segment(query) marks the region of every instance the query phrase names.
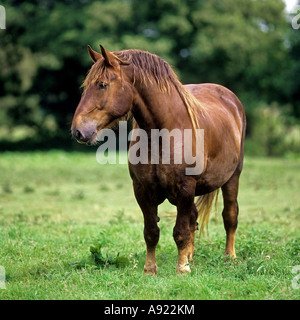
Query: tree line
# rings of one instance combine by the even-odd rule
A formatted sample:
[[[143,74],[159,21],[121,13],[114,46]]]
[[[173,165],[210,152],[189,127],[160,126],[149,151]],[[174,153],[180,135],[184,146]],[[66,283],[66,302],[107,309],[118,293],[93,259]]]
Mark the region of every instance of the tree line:
[[[0,31],[0,148],[4,149],[32,147],[59,147],[72,148],[72,140],[69,134],[69,128],[73,114],[81,95],[80,86],[91,64],[87,51],[87,44],[98,50],[100,43],[110,51],[132,48],[142,49],[157,54],[169,62],[183,83],[215,82],[224,85],[237,94],[245,107],[248,119],[248,130],[249,150],[254,153],[276,155],[286,152],[298,152],[300,147],[300,31],[292,28],[291,20],[293,16],[286,14],[282,0],[255,1],[243,0],[149,0],[145,1],[131,0],[104,0],[100,1],[84,0],[51,0],[29,1],[7,0],[4,6],[6,10],[6,29]]]

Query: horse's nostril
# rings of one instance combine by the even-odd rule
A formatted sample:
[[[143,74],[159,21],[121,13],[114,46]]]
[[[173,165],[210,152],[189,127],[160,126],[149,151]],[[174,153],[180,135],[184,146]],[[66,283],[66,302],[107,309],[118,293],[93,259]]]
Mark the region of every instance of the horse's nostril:
[[[76,130],[75,134],[75,138],[79,141],[84,141],[85,139],[81,132],[78,130]]]
[[[96,131],[93,130],[94,128],[90,126],[91,127],[77,127],[72,129],[72,133],[73,137],[78,141],[76,142],[83,143],[92,144],[95,139],[96,141],[96,135],[95,137]]]

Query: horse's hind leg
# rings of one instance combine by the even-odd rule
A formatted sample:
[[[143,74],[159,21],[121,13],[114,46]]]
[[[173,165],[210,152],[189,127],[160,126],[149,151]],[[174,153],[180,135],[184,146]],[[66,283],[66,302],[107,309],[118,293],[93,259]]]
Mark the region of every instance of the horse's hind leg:
[[[235,258],[236,257],[235,248],[235,233],[237,228],[238,222],[238,215],[239,209],[237,200],[239,183],[240,170],[238,168],[233,175],[222,187],[224,207],[222,214],[225,228],[226,232],[226,244],[225,255],[229,255]]]

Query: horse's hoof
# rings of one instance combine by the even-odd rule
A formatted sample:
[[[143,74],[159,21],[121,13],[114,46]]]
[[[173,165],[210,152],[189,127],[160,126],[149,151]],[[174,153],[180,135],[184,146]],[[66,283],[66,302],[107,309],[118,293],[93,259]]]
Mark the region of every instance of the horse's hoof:
[[[226,263],[229,263],[230,262],[234,264],[235,266],[237,263],[236,255],[234,253],[233,255],[227,254],[225,252],[224,257],[224,259]]]
[[[151,275],[155,276],[157,273],[157,265],[153,265],[155,266],[148,267],[144,266],[144,273],[146,276]]]
[[[231,259],[236,259],[236,255],[235,252],[225,252],[224,255],[224,257]]]
[[[188,264],[184,264],[186,265],[179,265],[177,266],[177,270],[176,270],[178,274],[182,274],[191,273],[191,270]]]

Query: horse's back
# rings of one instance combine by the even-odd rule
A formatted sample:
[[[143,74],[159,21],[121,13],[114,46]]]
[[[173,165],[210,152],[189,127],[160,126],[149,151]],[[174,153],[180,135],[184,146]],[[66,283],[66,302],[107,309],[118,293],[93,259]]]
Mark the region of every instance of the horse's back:
[[[245,114],[244,109],[240,101],[236,95],[231,91],[227,88],[221,85],[209,83],[204,83],[202,84],[191,84],[185,85],[185,88],[189,90],[198,100],[203,107],[209,112],[218,112],[220,108],[224,110],[228,110],[228,115],[238,115],[241,119],[237,119],[237,123],[242,124],[245,122]]]

